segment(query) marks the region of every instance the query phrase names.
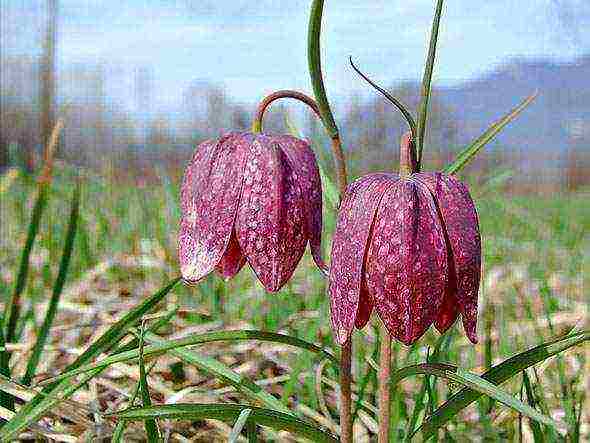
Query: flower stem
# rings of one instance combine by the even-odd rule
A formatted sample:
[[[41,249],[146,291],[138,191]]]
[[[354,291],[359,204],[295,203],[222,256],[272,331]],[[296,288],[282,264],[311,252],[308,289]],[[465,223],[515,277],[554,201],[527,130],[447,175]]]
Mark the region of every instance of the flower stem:
[[[280,90],[269,95],[262,100],[258,107],[254,120],[251,132],[258,133],[262,132],[262,124],[264,113],[269,105],[276,100],[284,98],[291,98],[303,102],[311,108],[317,116],[321,118],[317,103],[310,97],[300,92],[289,90]]]
[[[392,342],[391,335],[382,323],[381,329],[380,367],[378,376],[379,384],[378,400],[379,412],[379,420],[378,443],[389,443],[390,429],[390,395],[391,349]]]
[[[347,185],[346,164],[338,129],[327,98],[322,75],[320,41],[322,16],[324,0],[313,0],[311,8],[308,30],[308,63],[312,86],[322,122],[332,141],[332,153],[335,164],[336,175],[340,197],[340,201],[344,197]],[[350,338],[342,347],[340,363],[340,411],[341,443],[353,443],[353,427],[351,409],[351,383],[352,379],[351,366],[352,344]]]
[[[417,164],[415,154],[414,144],[411,132],[407,132],[402,136],[400,144],[400,158],[399,173],[401,177],[405,177],[415,172],[417,168]]]
[[[340,441],[343,443],[352,443],[353,439],[351,407],[351,377],[352,379],[351,368],[352,340],[350,337],[346,343],[342,345],[341,352],[340,375],[340,424],[341,430]]]

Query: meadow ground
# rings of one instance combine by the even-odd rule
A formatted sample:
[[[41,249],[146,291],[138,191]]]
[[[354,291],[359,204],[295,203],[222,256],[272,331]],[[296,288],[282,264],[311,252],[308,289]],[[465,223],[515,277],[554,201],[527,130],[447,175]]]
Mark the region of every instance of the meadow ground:
[[[432,330],[411,349],[396,343],[394,354],[398,367],[425,361],[428,352],[435,361],[452,363],[478,374],[517,353],[564,333],[588,328],[590,221],[589,193],[509,196],[494,182],[473,189],[483,234],[484,270],[480,294],[479,344],[471,346],[457,323],[442,339]],[[56,375],[123,314],[180,274],[176,259],[176,234],[179,217],[178,177],[161,176],[159,182],[140,185],[119,181],[114,177],[86,174],[82,181],[81,206],[71,265],[46,347],[32,384]],[[230,381],[211,376],[204,361],[218,360],[239,375],[251,379],[299,416],[337,432],[337,377],[333,366],[320,362],[317,355],[284,345],[254,341],[208,343],[188,348],[197,361],[180,358],[176,350],[146,359],[148,384],[153,403],[249,402]],[[226,283],[214,275],[196,287],[177,286],[149,316],[148,326],[162,319],[166,313],[173,312],[156,332],[170,339],[208,331],[259,329],[297,336],[339,354],[331,335],[325,282],[306,254],[290,283],[279,294],[267,295],[246,266],[236,278]],[[537,365],[503,385],[507,391],[564,424],[558,435],[483,397],[449,422],[437,436],[444,441],[534,441],[542,429],[544,441],[589,441],[590,352],[586,343]],[[73,169],[58,168],[33,251],[16,343],[9,345],[13,380],[22,378],[52,292],[64,246],[71,194],[74,188]],[[114,364],[91,380],[60,406],[64,412],[47,417],[39,424],[67,438],[82,436],[89,439],[112,434],[114,423],[96,414],[126,408],[140,376],[137,360]],[[1,188],[0,287],[1,301],[10,299],[36,194],[35,181],[21,174],[3,175]],[[377,317],[362,331],[355,333],[353,367],[355,400],[357,441],[369,441],[369,433],[375,432],[375,351],[378,338]],[[447,381],[417,377],[405,379],[394,392],[393,423],[400,437],[418,426],[424,416],[459,388]],[[213,420],[191,421],[160,420],[159,427],[174,441],[226,441],[232,425]],[[328,258],[329,242],[334,226],[334,209],[328,198],[325,202],[324,256]],[[142,422],[127,425],[125,441],[146,439]],[[32,398],[31,390],[13,385],[20,404]],[[265,429],[262,437],[271,441],[289,441],[290,437]]]

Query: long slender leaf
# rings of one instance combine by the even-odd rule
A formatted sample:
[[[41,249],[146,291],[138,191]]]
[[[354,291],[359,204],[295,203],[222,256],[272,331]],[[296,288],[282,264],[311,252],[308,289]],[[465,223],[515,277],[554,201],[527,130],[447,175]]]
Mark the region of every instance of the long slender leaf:
[[[152,405],[147,380],[144,358],[144,339],[145,331],[142,324],[142,326],[139,338],[139,369],[140,375],[139,382],[139,386],[142,399],[142,403],[143,407],[148,407]],[[156,443],[160,441],[160,438],[157,425],[155,419],[147,419],[145,422],[145,428],[149,443]]]
[[[74,245],[74,241],[76,234],[79,211],[81,186],[79,180],[76,185],[73,193],[65,243],[56,281],[43,323],[39,331],[36,342],[28,362],[25,374],[22,380],[23,385],[29,385],[35,373],[56,314],[60,298],[65,282]]]
[[[400,369],[392,377],[396,383],[407,377],[420,374],[432,375],[452,381],[462,386],[486,395],[507,406],[512,408],[525,415],[533,419],[550,426],[557,427],[557,423],[552,419],[537,411],[501,389],[495,385],[477,375],[458,367],[441,363],[437,364],[420,364]]]
[[[259,386],[255,384],[252,380],[234,371],[230,368],[213,358],[188,350],[181,348],[172,348],[168,352],[187,363],[194,366],[207,373],[224,381],[233,386],[239,391],[254,401],[258,401],[269,408],[280,411],[286,414],[291,414],[293,413],[276,398]],[[167,343],[156,335],[151,333],[147,333],[145,338],[147,342],[162,346]]]
[[[436,50],[438,38],[440,21],[442,12],[443,0],[438,0],[436,5],[435,14],[432,26],[429,47],[421,89],[421,98],[418,113],[417,142],[417,156],[418,170],[420,170],[422,163],[422,157],[425,135],[425,130],[427,122],[427,118],[431,93],[431,86],[433,70],[436,56]]]
[[[482,375],[481,378],[495,385],[499,385],[525,369],[581,343],[590,340],[590,331],[585,331],[556,339],[542,344],[516,355],[497,365]],[[463,409],[481,397],[482,393],[470,388],[464,388],[450,398],[429,416],[415,432],[422,432],[426,439]]]
[[[228,443],[236,443],[242,431],[243,430],[252,411],[249,407],[248,409],[243,409],[237,419],[228,438]]]
[[[493,123],[486,131],[463,150],[457,157],[455,161],[446,167],[443,171],[448,174],[455,174],[465,167],[476,154],[492,140],[503,128],[520,114],[536,97],[538,93],[536,92],[523,100],[520,104],[499,120]]]
[[[335,436],[318,428],[307,422],[287,414],[272,410],[245,405],[229,404],[180,404],[154,406],[147,408],[133,408],[110,414],[106,414],[106,417],[112,417],[123,420],[144,420],[148,418],[187,420],[215,419],[227,422],[235,422],[244,409],[251,409],[250,419],[260,425],[269,427],[274,429],[287,431],[315,442],[339,442]]]
[[[526,369],[523,373],[523,383],[525,390],[528,404],[534,408],[536,404],[535,398]],[[530,423],[534,438],[535,443],[541,443],[545,441],[544,435],[541,430],[541,426],[535,421],[531,419]]]
[[[231,341],[256,340],[287,344],[302,349],[317,353],[322,357],[330,359],[333,363],[338,364],[338,359],[332,354],[313,344],[298,338],[287,335],[255,330],[245,330],[243,331],[224,331],[210,332],[202,334],[195,334],[179,339],[163,341],[146,347],[144,351],[145,356],[160,354],[172,350],[189,346],[219,341]],[[124,362],[138,358],[138,349],[133,349],[110,356],[91,364],[77,367],[69,371],[64,372],[58,376],[44,381],[43,383],[52,383],[61,380],[70,378],[78,374],[101,367],[106,367],[112,364]],[[151,341],[155,343],[156,338]]]
[[[39,185],[36,199],[28,229],[26,241],[22,253],[15,286],[11,296],[10,301],[6,304],[2,327],[4,328],[2,341],[6,343],[10,343],[14,341],[21,308],[21,297],[26,285],[29,268],[30,257],[40,225],[42,215],[47,204],[49,193],[49,183],[42,181]],[[0,373],[9,377],[11,375],[9,366],[10,354],[7,350],[2,350],[0,357]],[[0,397],[0,405],[10,410],[14,410],[14,398],[4,393]]]
[[[45,387],[42,393],[36,396],[21,408],[13,418],[4,425],[0,431],[0,441],[7,442],[14,438],[30,424],[35,422],[48,412],[50,408],[61,400],[73,394],[83,383],[74,384],[67,380],[58,381]],[[112,326],[68,367],[65,371],[70,371],[83,365],[100,354],[109,350],[125,335],[130,327],[137,323],[141,317],[155,307],[180,281],[180,277],[173,280],[166,286],[132,309]],[[84,375],[84,383],[91,379],[104,369],[100,368],[92,371]]]

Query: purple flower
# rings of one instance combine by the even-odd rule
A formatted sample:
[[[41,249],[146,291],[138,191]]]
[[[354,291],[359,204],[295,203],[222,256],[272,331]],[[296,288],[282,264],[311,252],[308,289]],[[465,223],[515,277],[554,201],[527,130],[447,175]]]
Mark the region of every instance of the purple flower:
[[[315,156],[308,142],[286,135],[275,135],[232,132],[215,141],[206,141],[198,146],[185,172],[181,190],[181,203],[182,215],[178,240],[182,278],[188,282],[197,282],[214,270],[227,279],[237,274],[247,261],[269,293],[278,291],[292,275],[309,241],[313,258],[320,269],[326,270],[321,255],[322,199],[320,178]]]
[[[332,324],[338,343],[343,344],[348,340],[354,326],[360,329],[366,325],[374,307],[391,335],[406,344],[411,344],[423,335],[433,322],[440,332],[446,331],[461,314],[465,331],[471,342],[476,343],[477,297],[480,277],[481,245],[477,214],[467,187],[453,176],[438,172],[416,173],[410,172],[403,175],[380,173],[366,175],[350,185],[342,201],[332,247],[329,283]],[[411,139],[407,134],[402,141],[402,155],[410,156],[413,151]]]

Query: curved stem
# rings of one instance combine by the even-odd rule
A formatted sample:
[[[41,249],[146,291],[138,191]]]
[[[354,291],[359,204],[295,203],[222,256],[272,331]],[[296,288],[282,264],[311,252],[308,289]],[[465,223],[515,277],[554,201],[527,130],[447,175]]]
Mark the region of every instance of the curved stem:
[[[390,414],[391,410],[390,399],[391,350],[392,340],[390,333],[382,323],[381,331],[380,363],[378,377],[379,382],[378,393],[379,420],[378,443],[389,443],[390,439]]]
[[[374,82],[366,75],[362,72],[357,67],[353,62],[351,57],[349,57],[349,61],[352,67],[359,76],[360,76],[374,88],[386,97],[393,105],[397,107],[402,114],[406,120],[410,128],[412,134],[412,138],[415,139],[416,135],[416,124],[411,114],[405,105],[398,100],[390,94],[383,88],[378,85]]]
[[[255,116],[251,132],[258,133],[262,132],[262,125],[264,113],[269,105],[276,100],[284,98],[290,98],[295,99],[304,103],[311,108],[318,117],[321,117],[317,103],[310,97],[300,92],[289,90],[281,90],[271,94],[263,99],[259,105]]]
[[[412,136],[411,132],[407,132],[401,137],[400,148],[400,160],[399,173],[401,177],[405,177],[415,172],[417,167],[416,160],[416,154],[414,146],[414,140]]]

